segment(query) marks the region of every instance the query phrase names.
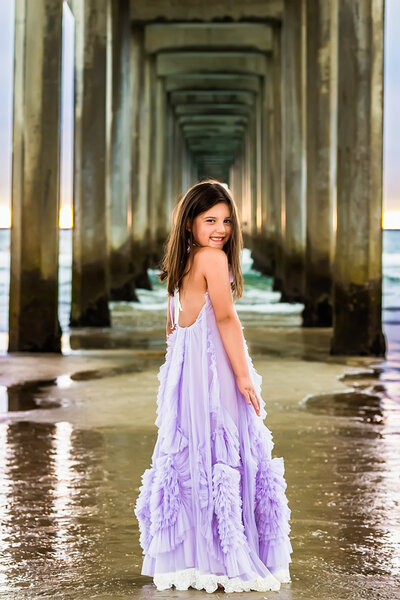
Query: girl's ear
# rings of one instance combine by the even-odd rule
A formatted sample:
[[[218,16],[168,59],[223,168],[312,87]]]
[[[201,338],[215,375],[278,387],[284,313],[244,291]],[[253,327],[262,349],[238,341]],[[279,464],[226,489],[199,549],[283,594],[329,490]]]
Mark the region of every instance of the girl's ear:
[[[189,232],[190,230],[190,221],[191,220],[187,219],[186,224],[186,228]]]

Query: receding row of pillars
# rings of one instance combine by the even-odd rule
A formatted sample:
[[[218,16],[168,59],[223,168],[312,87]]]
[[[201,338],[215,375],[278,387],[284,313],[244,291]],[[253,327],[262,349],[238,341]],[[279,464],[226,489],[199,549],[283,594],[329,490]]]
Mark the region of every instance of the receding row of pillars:
[[[136,20],[129,0],[69,0],[75,21],[74,109],[74,215],[71,326],[111,326],[109,300],[136,300],[136,287],[151,287],[146,268],[157,266],[169,228],[172,208],[185,190],[202,176],[215,176],[228,182],[240,209],[246,246],[251,249],[256,268],[271,276],[284,301],[304,302],[303,326],[333,326],[332,354],[382,354],[386,351],[381,319],[382,271],[382,169],[384,0],[284,0],[280,16],[257,22],[215,23],[174,23]],[[9,350],[61,352],[61,331],[58,319],[58,240],[62,3],[58,0],[40,0],[34,5],[17,0],[15,23],[15,67]],[[251,0],[242,10],[251,12]]]

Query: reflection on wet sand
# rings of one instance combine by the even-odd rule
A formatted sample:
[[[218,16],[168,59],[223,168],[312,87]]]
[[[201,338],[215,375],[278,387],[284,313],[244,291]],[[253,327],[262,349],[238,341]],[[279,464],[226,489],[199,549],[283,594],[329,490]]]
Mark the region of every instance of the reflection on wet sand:
[[[97,352],[42,360],[39,373],[32,369],[29,381],[4,386],[8,404],[3,404],[0,426],[0,597],[16,600],[44,597],[76,599],[93,598],[197,598],[201,592],[156,591],[150,578],[140,575],[142,559],[137,524],[133,511],[142,472],[148,467],[156,438],[155,419],[157,381],[156,375],[165,353],[152,350],[138,354]],[[316,331],[308,347],[304,332],[264,330],[264,337],[249,325],[245,330],[256,368],[263,377],[263,396],[267,403],[267,421],[275,440],[273,455],[284,457],[292,526],[293,562],[291,566],[292,584],[281,585],[280,599],[341,600],[360,598],[393,600],[397,596],[400,571],[400,506],[399,399],[391,394],[388,383],[397,377],[394,370],[390,376],[371,360],[329,358],[326,353],[328,336],[319,336],[319,362],[313,357]],[[8,363],[23,370],[30,361],[25,357],[6,357]],[[235,597],[272,598],[275,593],[250,593]]]

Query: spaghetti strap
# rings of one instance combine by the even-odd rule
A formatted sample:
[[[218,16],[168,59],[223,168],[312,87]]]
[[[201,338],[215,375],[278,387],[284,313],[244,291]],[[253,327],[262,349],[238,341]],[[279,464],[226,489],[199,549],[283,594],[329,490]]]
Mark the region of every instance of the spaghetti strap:
[[[179,310],[183,311],[182,306],[180,300],[179,294],[179,290],[176,286],[174,293],[172,303],[173,301],[173,304],[171,312],[171,317],[173,328],[178,323],[179,317]]]

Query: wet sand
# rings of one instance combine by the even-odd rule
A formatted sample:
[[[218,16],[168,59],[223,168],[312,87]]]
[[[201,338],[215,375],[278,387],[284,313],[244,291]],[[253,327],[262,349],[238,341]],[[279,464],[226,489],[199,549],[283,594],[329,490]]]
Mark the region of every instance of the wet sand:
[[[113,312],[113,330],[77,331],[63,342],[66,355],[4,355],[0,357],[1,406],[0,423],[0,599],[62,598],[77,599],[180,598],[205,597],[205,591],[156,591],[149,578],[140,575],[141,553],[137,523],[133,511],[142,472],[148,467],[156,438],[155,416],[158,381],[156,376],[165,354],[164,316],[133,318],[127,309],[118,305]],[[311,330],[298,328],[298,316],[265,317],[240,314],[254,366],[263,378],[262,392],[268,414],[265,423],[271,429],[275,444],[272,456],[284,456],[288,499],[291,510],[292,584],[282,584],[280,592],[234,594],[230,597],[263,598],[344,600],[358,598],[395,600],[399,596],[400,554],[400,405],[396,395],[400,380],[396,364],[388,377],[384,362],[374,358],[328,356],[331,329]],[[213,596],[226,597],[224,591],[216,591]]]

